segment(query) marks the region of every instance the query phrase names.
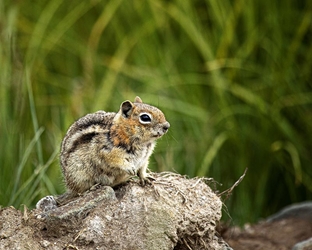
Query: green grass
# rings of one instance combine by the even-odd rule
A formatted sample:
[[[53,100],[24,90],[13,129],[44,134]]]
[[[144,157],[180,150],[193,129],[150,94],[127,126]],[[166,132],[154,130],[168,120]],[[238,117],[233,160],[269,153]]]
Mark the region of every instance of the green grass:
[[[69,2],[58,0],[47,3],[36,1],[0,1],[0,101],[1,107],[0,136],[0,204],[4,206],[13,205],[19,209],[22,203],[32,208],[38,199],[46,195],[64,192],[58,157],[60,143],[69,125],[84,114],[98,110],[117,111],[121,102],[139,95],[146,102],[157,106],[163,110],[171,125],[169,133],[159,142],[149,167],[155,171],[171,170],[190,176],[205,176],[212,177],[223,186],[216,186],[221,191],[231,187],[248,167],[246,177],[226,202],[227,207],[234,224],[253,222],[274,212],[286,204],[312,199],[312,155],[310,151],[312,142],[311,126],[312,122],[312,54],[311,37],[312,5],[310,1],[286,0],[282,3],[266,0],[238,1],[189,1],[125,1],[121,0]]]

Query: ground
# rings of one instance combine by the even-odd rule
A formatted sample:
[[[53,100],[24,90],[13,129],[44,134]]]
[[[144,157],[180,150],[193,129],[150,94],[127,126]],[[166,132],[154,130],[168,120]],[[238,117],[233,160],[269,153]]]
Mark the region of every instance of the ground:
[[[246,250],[281,250],[292,249],[295,244],[306,240],[312,237],[312,202],[305,202],[303,203],[293,205],[284,209],[280,212],[272,216],[266,220],[261,221],[254,225],[247,225],[242,229],[238,227],[229,227],[224,225],[220,227],[220,232],[225,240],[233,249]],[[305,248],[295,248],[298,249],[311,250],[312,246],[310,242]]]

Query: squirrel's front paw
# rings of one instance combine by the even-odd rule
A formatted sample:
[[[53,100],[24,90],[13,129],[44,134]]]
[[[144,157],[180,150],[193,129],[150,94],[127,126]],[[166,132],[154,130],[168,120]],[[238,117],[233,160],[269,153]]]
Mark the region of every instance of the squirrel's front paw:
[[[124,170],[126,173],[132,176],[133,176],[137,175],[137,171],[134,165],[130,165],[130,166],[125,167]]]
[[[143,186],[148,185],[146,184],[150,185],[153,183],[151,182],[157,180],[153,177],[149,175],[147,175],[143,177],[143,176],[138,177],[140,178],[140,184]]]

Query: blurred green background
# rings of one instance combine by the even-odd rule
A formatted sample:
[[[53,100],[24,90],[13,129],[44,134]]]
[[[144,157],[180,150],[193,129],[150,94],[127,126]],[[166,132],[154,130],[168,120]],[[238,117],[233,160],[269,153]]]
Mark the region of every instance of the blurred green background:
[[[205,176],[214,178],[220,184],[215,187],[221,191],[231,187],[248,167],[248,172],[242,182],[225,202],[224,219],[228,219],[226,212],[230,215],[234,224],[241,225],[246,222],[254,222],[271,214],[287,204],[312,199],[312,129],[312,1],[286,0],[282,1],[260,0],[192,0],[174,1],[152,0],[71,1],[55,0],[51,1],[29,0],[4,1],[0,0],[0,100],[1,104],[0,137],[0,205],[5,206],[13,205],[19,209],[23,203],[32,208],[38,199],[46,195],[65,192],[58,159],[61,141],[71,123],[85,114],[96,110],[117,111],[121,102],[139,95],[144,102],[160,107],[171,124],[170,132],[160,140],[150,163],[152,171],[173,171],[190,176]]]

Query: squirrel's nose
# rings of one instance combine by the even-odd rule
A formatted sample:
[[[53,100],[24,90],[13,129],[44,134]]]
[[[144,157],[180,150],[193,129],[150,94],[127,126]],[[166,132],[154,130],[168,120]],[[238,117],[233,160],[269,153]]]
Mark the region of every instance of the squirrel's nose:
[[[168,123],[167,121],[163,126],[163,131],[165,132],[169,129],[170,125],[169,121]]]

